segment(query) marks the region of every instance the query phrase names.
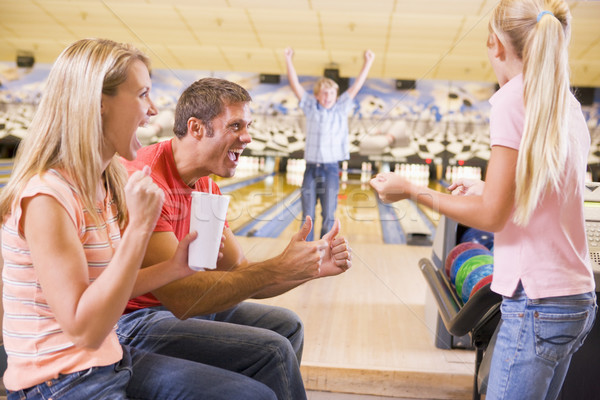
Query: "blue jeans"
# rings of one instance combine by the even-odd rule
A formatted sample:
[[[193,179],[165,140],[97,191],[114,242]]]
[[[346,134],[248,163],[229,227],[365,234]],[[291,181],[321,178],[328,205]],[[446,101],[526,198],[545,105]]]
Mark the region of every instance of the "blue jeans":
[[[299,368],[303,345],[303,324],[295,313],[287,309],[249,302],[244,302],[231,309],[215,314],[194,317],[184,320],[180,320],[164,307],[147,308],[122,316],[118,324],[117,332],[121,343],[155,353],[188,360],[211,367],[216,375],[221,371],[223,376],[217,379],[218,382],[246,382],[248,377],[267,386],[274,392],[279,400],[302,400],[307,398]]]
[[[307,163],[305,169],[301,191],[301,197],[303,216],[303,222],[307,216],[311,216],[314,224],[315,218],[315,210],[317,201],[320,201],[322,212],[322,225],[320,237],[324,235],[333,227],[337,205],[337,199],[339,188],[339,168],[338,163]],[[307,237],[307,241],[312,241],[314,237],[314,228]]]
[[[237,374],[226,371],[233,379],[230,379],[220,370],[189,361],[146,352],[138,349],[123,346],[123,359],[118,363],[103,367],[94,367],[86,370],[64,375],[28,389],[8,393],[7,399],[14,400],[24,399],[33,400],[45,400],[49,399],[62,400],[121,400],[130,399],[175,400],[182,399],[189,400],[198,399],[213,400],[248,399],[275,400],[276,396],[269,388],[250,378],[238,379]]]
[[[504,297],[501,306],[502,318],[492,356],[486,400],[554,399],[558,396],[567,372],[572,356],[579,348],[592,327],[596,313],[596,295],[592,292],[578,295],[536,299],[528,299],[520,284],[516,293],[510,298]]]

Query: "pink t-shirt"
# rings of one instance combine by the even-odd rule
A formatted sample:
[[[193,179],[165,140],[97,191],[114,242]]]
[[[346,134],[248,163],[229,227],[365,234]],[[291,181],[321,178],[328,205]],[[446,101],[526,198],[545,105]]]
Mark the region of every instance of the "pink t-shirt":
[[[41,178],[37,175],[31,178],[2,228],[2,254],[4,259],[3,278],[3,303],[4,307],[3,330],[4,345],[8,356],[8,367],[4,376],[4,382],[7,389],[15,391],[28,388],[64,374],[85,370],[94,366],[105,366],[118,362],[122,357],[122,350],[114,329],[97,350],[77,347],[62,330],[46,300],[33,266],[28,246],[19,229],[22,212],[20,206],[22,199],[44,194],[55,198],[67,212],[78,234],[87,258],[90,283],[98,277],[111,260],[121,238],[117,218],[117,209],[108,194],[104,204],[98,204],[98,212],[105,223],[100,227],[96,226],[88,212],[84,210],[78,193],[64,177],[54,170],[49,170]]]
[[[521,227],[512,223],[512,215],[501,232],[496,233],[494,243],[494,275],[491,289],[504,296],[512,296],[520,280],[527,295],[531,299],[579,294],[592,291],[595,287],[586,238],[583,211],[583,194],[590,138],[588,129],[578,101],[571,95],[568,119],[571,147],[564,170],[563,181],[560,195],[553,191],[547,194],[535,210],[527,226]],[[490,118],[490,145],[519,149],[524,126],[523,79],[522,73],[510,80],[490,100],[492,107]]]

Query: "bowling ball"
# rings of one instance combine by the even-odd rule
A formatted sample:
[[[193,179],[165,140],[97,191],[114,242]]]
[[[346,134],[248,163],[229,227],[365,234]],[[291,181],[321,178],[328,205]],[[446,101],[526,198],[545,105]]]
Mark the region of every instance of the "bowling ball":
[[[454,247],[448,254],[445,261],[445,273],[448,278],[450,278],[451,266],[456,257],[461,253],[467,250],[477,248],[485,250],[488,248],[478,243],[470,242],[461,243]]]
[[[465,262],[469,259],[474,256],[481,255],[487,255],[491,256],[490,250],[477,248],[475,249],[471,249],[464,251],[458,255],[452,263],[450,273],[450,280],[452,284],[455,284],[457,274],[459,270],[463,264]]]
[[[490,232],[488,232],[473,228],[468,228],[462,235],[459,241],[462,243],[467,242],[473,242],[478,243],[483,245],[489,249],[493,246],[494,234]]]
[[[493,264],[493,258],[490,254],[486,254],[474,256],[465,261],[458,271],[455,280],[456,292],[460,298],[462,295],[462,288],[465,280],[470,273],[477,268],[484,265],[489,264]]]
[[[491,283],[493,278],[493,274],[492,274],[483,278],[477,283],[476,283],[471,292],[469,296],[470,297],[472,297],[475,293],[486,285]]]
[[[485,277],[491,275],[493,272],[493,264],[486,264],[476,268],[469,273],[463,283],[461,292],[463,303],[466,303],[469,299],[475,285]]]

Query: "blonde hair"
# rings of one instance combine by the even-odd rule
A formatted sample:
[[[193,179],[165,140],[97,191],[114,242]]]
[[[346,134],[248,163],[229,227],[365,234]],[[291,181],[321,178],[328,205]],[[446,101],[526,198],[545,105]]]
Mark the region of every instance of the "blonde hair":
[[[571,15],[567,4],[562,0],[502,0],[494,10],[490,23],[490,28],[504,44],[509,43],[523,63],[524,96],[525,114],[524,130],[518,156],[516,176],[515,210],[513,220],[517,224],[523,226],[527,224],[537,205],[550,190],[560,191],[562,175],[569,150],[569,138],[566,124],[570,93],[568,54],[567,48],[570,37],[570,27]],[[540,13],[547,10],[553,14]]]
[[[337,83],[333,80],[329,78],[323,77],[322,76],[315,84],[313,88],[313,93],[315,96],[318,95],[321,90],[325,89],[332,88],[336,90],[336,93],[339,89],[339,87]]]
[[[0,195],[0,218],[4,219],[11,212],[11,208],[31,177],[42,174],[52,168],[57,168],[66,173],[82,200],[84,206],[99,223],[96,211],[96,194],[102,174],[118,208],[120,226],[125,227],[127,214],[123,187],[127,179],[127,173],[116,155],[103,173],[101,154],[104,139],[101,112],[102,95],[115,96],[119,85],[126,81],[130,65],[136,60],[140,60],[149,68],[149,59],[140,51],[129,45],[102,39],[85,39],[73,43],[60,54],[49,73],[43,97],[28,129],[27,134],[19,146],[10,180]]]

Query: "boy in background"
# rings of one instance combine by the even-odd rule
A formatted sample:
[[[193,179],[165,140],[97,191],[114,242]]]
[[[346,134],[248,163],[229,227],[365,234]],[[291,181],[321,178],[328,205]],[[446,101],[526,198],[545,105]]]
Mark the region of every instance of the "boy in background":
[[[350,87],[338,98],[338,86],[336,82],[327,78],[322,78],[318,80],[313,89],[314,95],[308,94],[300,84],[293,63],[293,49],[287,47],[285,54],[288,79],[292,90],[299,100],[299,105],[306,117],[306,143],[304,157],[306,161],[306,165],[301,192],[303,220],[309,215],[315,221],[315,210],[317,201],[321,202],[322,218],[321,237],[331,229],[334,223],[339,187],[339,167],[338,162],[349,159],[348,138],[348,115],[353,107],[353,100],[363,85],[374,60],[374,53],[368,49],[364,53],[364,64],[358,76]],[[312,230],[306,240],[314,240]]]

